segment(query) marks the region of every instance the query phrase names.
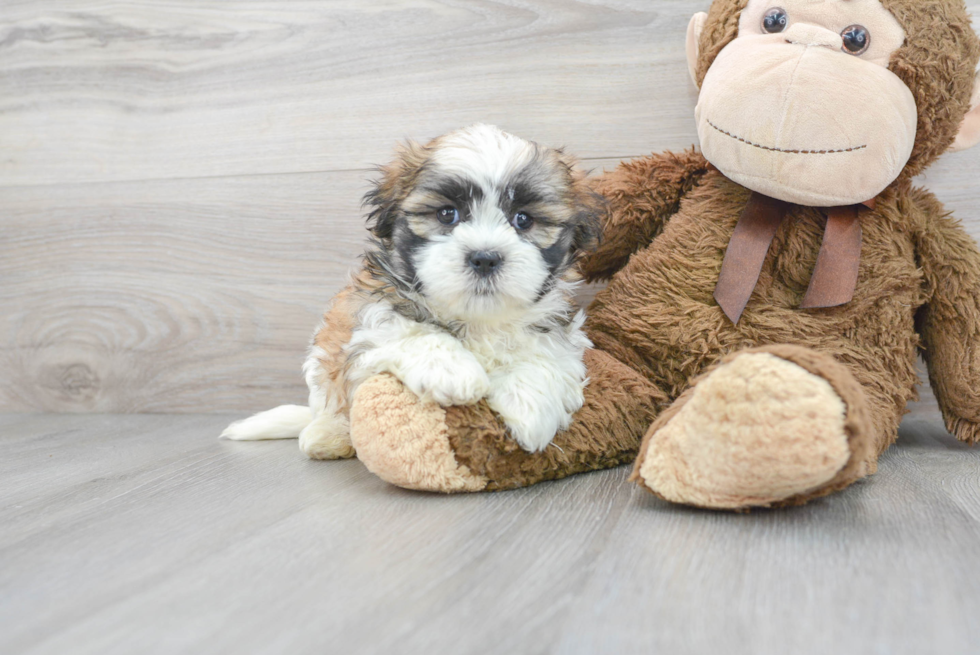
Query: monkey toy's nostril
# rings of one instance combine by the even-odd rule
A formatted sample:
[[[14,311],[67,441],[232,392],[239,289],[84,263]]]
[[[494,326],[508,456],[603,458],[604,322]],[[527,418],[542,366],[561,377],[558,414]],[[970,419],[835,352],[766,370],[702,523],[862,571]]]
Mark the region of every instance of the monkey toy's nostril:
[[[498,252],[478,251],[476,252],[471,252],[466,259],[470,267],[481,277],[488,277],[496,272],[500,267],[504,260]]]

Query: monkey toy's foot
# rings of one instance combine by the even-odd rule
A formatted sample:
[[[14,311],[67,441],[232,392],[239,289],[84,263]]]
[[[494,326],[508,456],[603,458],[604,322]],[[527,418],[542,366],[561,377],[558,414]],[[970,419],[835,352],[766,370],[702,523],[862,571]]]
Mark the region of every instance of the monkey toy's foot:
[[[388,482],[404,488],[447,493],[503,490],[520,487],[581,472],[606,468],[630,462],[635,458],[639,443],[657,408],[666,401],[662,393],[633,371],[600,351],[586,351],[586,362],[590,382],[585,391],[585,403],[568,430],[559,433],[544,451],[536,453],[525,452],[507,432],[506,426],[484,401],[472,406],[442,407],[434,403],[423,403],[391,375],[374,376],[359,386],[353,401],[350,415],[351,435],[357,455],[369,470]]]
[[[773,346],[739,352],[702,377],[651,425],[641,447],[632,478],[665,500],[707,508],[734,509],[799,504],[842,488],[869,473],[874,465],[871,427],[865,405],[864,392],[847,369],[825,354],[794,346]]]
[[[456,460],[450,443],[446,409],[433,402],[423,403],[396,378],[387,373],[370,378],[358,388],[351,409],[351,435],[358,457],[372,472],[388,482],[404,488],[448,493],[481,491],[487,487],[488,479]]]

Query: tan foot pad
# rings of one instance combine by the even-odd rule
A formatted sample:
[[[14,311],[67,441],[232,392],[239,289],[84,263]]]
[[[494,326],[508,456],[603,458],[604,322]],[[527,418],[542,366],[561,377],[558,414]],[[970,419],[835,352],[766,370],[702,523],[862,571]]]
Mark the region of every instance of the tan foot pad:
[[[768,353],[746,353],[724,364],[679,398],[651,429],[658,429],[648,440],[648,449],[637,474],[652,491],[670,501],[720,509],[763,506],[824,486],[849,462],[850,454],[845,426],[845,404],[828,382],[798,365]]]
[[[395,378],[389,375],[379,375],[368,380],[358,387],[350,412],[351,438],[358,457],[371,472],[390,483],[404,488],[447,493],[481,491],[487,486],[487,479],[473,474],[468,468],[457,463],[449,442],[445,410],[435,403],[422,403]]]

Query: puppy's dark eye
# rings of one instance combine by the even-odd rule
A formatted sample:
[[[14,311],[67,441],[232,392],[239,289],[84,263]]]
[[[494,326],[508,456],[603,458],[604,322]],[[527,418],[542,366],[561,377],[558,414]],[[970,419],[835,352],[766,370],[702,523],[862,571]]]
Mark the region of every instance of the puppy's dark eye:
[[[851,25],[843,30],[841,34],[843,41],[843,48],[844,52],[854,55],[861,55],[869,48],[871,39],[870,34],[866,28],[860,25]]]
[[[459,223],[460,217],[458,210],[452,207],[445,207],[437,211],[437,217],[440,223],[447,226],[453,226]]]
[[[778,33],[782,32],[786,29],[788,22],[788,14],[784,9],[776,7],[768,10],[763,18],[762,26],[764,31],[768,33]]]
[[[521,212],[515,215],[510,223],[519,231],[525,231],[531,228],[534,223],[534,218],[525,213]]]

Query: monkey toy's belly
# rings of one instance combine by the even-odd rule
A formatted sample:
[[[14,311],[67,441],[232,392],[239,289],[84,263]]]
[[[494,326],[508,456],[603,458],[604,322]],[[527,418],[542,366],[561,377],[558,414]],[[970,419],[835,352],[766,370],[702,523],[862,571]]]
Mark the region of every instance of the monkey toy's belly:
[[[875,211],[861,211],[863,238],[860,271],[853,301],[831,309],[800,309],[822,241],[826,218],[818,209],[795,206],[783,221],[769,250],[758,283],[737,326],[725,315],[713,296],[730,237],[751,192],[716,173],[711,173],[684,199],[679,210],[649,247],[636,253],[589,308],[588,332],[595,345],[654,381],[671,398],[676,398],[698,374],[727,354],[749,347],[773,344],[796,344],[826,352],[850,368],[875,405],[897,424],[909,399],[915,397],[917,338],[914,325],[915,312],[924,302],[923,279],[916,265],[911,239],[903,225],[888,222],[889,191],[883,194]]]

